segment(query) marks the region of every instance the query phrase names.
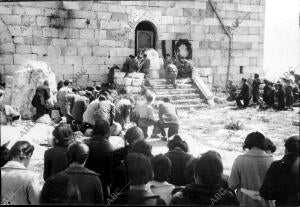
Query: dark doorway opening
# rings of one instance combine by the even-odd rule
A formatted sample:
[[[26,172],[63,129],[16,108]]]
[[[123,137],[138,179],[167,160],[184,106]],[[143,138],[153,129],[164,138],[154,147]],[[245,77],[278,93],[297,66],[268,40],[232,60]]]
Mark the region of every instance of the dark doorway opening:
[[[136,26],[135,33],[135,55],[137,55],[140,50],[146,48],[152,48],[156,49],[156,46],[157,34],[155,25],[151,22],[147,21],[142,21]]]

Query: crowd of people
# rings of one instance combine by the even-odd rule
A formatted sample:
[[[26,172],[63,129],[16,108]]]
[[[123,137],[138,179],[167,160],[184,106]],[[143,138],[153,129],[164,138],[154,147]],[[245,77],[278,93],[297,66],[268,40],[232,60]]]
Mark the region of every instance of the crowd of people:
[[[53,130],[54,146],[46,151],[44,155],[44,181],[42,185],[36,173],[28,168],[35,147],[27,141],[18,141],[8,150],[5,145],[1,147],[1,204],[91,204],[114,205],[186,205],[209,206],[299,206],[299,135],[294,135],[287,138],[284,143],[285,154],[281,160],[273,161],[272,153],[276,152],[276,146],[260,132],[253,132],[247,135],[243,145],[245,153],[237,157],[234,162],[229,176],[224,174],[222,159],[219,153],[215,151],[208,151],[195,158],[189,152],[189,146],[177,133],[168,142],[167,146],[169,150],[166,154],[152,155],[152,147],[145,139],[143,130],[137,126],[128,129],[124,137],[125,146],[115,150],[109,141],[110,133],[110,126],[107,120],[100,119],[95,122],[91,137],[79,141],[74,138],[74,133],[70,125],[62,122]]]
[[[244,77],[241,81],[241,87],[240,92],[236,92],[238,91],[237,87],[232,81],[228,81],[227,91],[230,95],[227,100],[231,101],[235,100],[239,108],[245,108],[249,106],[252,99],[254,105],[260,105],[261,109],[273,108],[276,110],[289,110],[287,109],[293,110],[293,104],[298,104],[299,106],[300,100],[300,80],[295,78],[295,81],[288,79],[283,81],[279,81],[274,84],[274,83],[265,79],[263,82],[260,79],[258,74],[255,74],[254,79],[251,86]],[[260,94],[260,84],[264,84],[262,96]]]

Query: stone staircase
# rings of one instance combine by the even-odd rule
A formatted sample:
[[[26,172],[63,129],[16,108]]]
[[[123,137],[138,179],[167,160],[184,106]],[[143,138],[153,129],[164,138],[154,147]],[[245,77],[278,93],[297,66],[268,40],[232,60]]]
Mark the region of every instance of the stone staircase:
[[[208,105],[204,102],[206,101],[200,97],[200,94],[197,88],[193,83],[191,78],[186,78],[188,79],[178,79],[177,82],[177,87],[175,90],[172,84],[167,84],[166,80],[164,79],[151,79],[150,82],[156,94],[156,100],[158,101],[162,101],[164,97],[168,97],[171,101],[177,108],[179,110],[184,110],[197,109],[202,108],[207,106]]]

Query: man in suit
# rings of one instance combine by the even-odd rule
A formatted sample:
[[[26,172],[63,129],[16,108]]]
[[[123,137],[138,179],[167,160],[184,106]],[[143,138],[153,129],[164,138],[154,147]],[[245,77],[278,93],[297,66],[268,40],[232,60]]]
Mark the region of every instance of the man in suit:
[[[36,106],[36,113],[33,117],[34,122],[45,114],[49,113],[49,109],[47,105],[47,101],[50,97],[50,92],[49,83],[46,79],[44,82],[42,86],[37,87],[35,94],[32,101],[32,104],[35,108]]]
[[[250,87],[247,82],[245,78],[242,78],[242,88],[239,94],[236,99],[237,106],[240,108],[246,108],[249,104],[249,102],[251,98],[251,91]],[[243,104],[242,105],[241,100],[243,100]]]
[[[257,74],[254,75],[254,80],[252,84],[253,94],[253,102],[258,104],[260,99],[259,96],[259,86],[261,83],[259,77],[259,75]]]

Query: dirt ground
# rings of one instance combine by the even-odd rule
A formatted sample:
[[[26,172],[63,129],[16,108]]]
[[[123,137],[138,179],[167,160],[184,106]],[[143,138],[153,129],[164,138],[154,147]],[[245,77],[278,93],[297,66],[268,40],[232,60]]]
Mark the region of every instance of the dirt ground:
[[[235,110],[235,102],[227,102],[222,104],[218,104],[213,107],[206,107],[200,110],[180,111],[180,126],[179,133],[183,139],[187,141],[192,155],[196,157],[209,150],[217,150],[222,156],[225,174],[229,174],[234,160],[238,155],[243,153],[242,146],[244,140],[247,134],[254,131],[259,131],[272,140],[277,147],[274,157],[275,160],[280,159],[284,152],[283,143],[284,139],[293,134],[299,134],[299,126],[293,126],[293,121],[299,120],[299,108],[294,108],[294,111],[283,111],[277,112],[271,109],[264,111],[259,111],[258,106],[249,108],[242,110]],[[28,130],[28,133],[21,139],[29,140],[34,144],[35,149],[30,166],[30,168],[38,172],[42,183],[43,161],[44,151],[50,147],[46,145],[54,127],[43,124],[37,124]],[[20,133],[30,121],[21,121],[16,126],[6,125],[1,127],[1,145],[11,139],[10,147],[20,136]],[[163,153],[167,152],[166,142],[164,142],[159,139],[148,139],[149,143],[153,146],[153,154]],[[241,126],[241,130],[229,130],[224,127],[232,122],[233,123],[239,122]],[[119,137],[112,137],[111,141],[116,148],[123,146],[123,140]]]

